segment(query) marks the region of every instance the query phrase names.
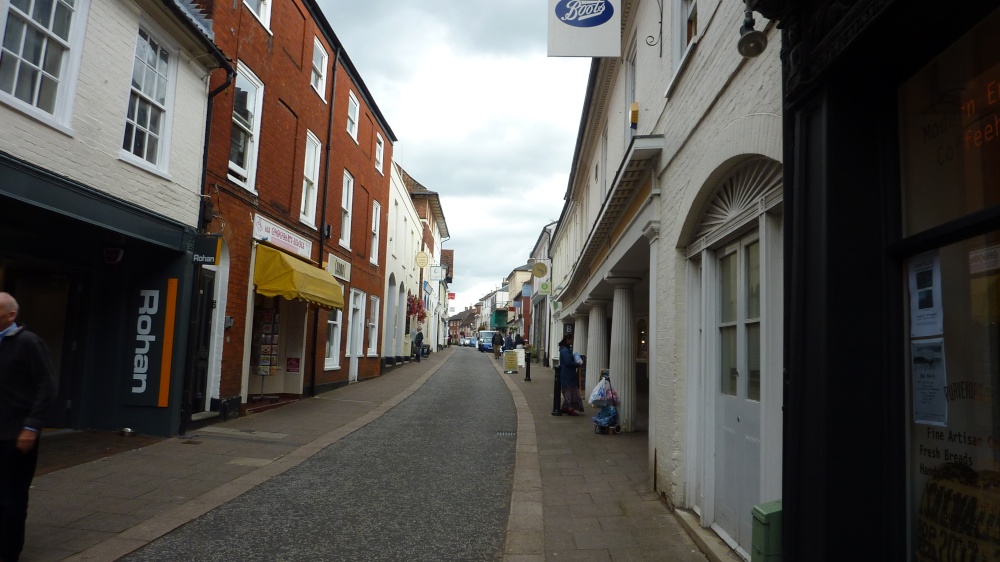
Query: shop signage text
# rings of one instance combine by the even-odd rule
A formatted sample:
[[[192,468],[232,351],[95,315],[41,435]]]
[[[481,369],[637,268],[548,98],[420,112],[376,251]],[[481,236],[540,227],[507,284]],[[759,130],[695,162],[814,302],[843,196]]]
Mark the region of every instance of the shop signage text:
[[[255,239],[266,241],[278,247],[282,248],[302,257],[311,259],[312,251],[312,242],[265,218],[257,214],[254,219],[253,235]]]
[[[125,395],[124,402],[130,405],[157,407],[168,407],[172,363],[173,336],[176,308],[178,280],[174,278],[166,279],[165,286],[140,289],[134,302],[132,330],[134,342],[130,356],[130,369],[129,388]]]

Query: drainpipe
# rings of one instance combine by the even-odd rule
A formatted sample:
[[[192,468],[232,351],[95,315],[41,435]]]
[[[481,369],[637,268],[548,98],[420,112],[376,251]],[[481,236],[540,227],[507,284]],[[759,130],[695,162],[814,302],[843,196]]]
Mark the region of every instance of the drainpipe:
[[[320,252],[320,264],[323,262],[322,255],[325,251],[327,205],[328,186],[330,170],[330,160],[334,114],[335,98],[337,78],[336,71],[341,49],[339,44],[336,48],[331,73],[331,88],[330,92],[328,126],[325,147],[325,158],[322,184],[323,188],[322,201],[320,212],[319,230],[318,237]],[[312,370],[310,380],[309,396],[313,398],[316,394],[316,370],[315,355],[318,349],[318,337],[320,308],[316,308],[314,314],[313,337],[313,344],[314,356],[310,362]]]
[[[219,63],[219,67],[226,70],[225,82],[207,94],[206,120],[200,186],[201,198],[197,226],[197,231],[202,231],[204,226],[211,220],[211,207],[206,185],[211,125],[213,115],[214,97],[226,90],[233,82],[236,72],[230,61],[213,42],[209,41],[209,52]],[[187,346],[185,375],[182,390],[182,400],[178,433],[184,436],[190,423],[194,379],[195,381],[195,349],[198,343],[189,339]],[[196,334],[205,327],[199,325],[200,320],[198,313],[200,283],[202,268],[201,264],[195,264],[193,274],[192,300],[190,307],[190,325],[189,334]],[[186,14],[178,13],[179,8],[171,2],[165,2],[183,22]]]

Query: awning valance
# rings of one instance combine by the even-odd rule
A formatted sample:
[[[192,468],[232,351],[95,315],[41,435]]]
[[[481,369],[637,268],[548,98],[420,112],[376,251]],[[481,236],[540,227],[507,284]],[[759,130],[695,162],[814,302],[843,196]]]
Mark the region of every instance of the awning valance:
[[[264,245],[258,245],[256,249],[256,259],[254,273],[254,281],[257,293],[270,297],[279,296],[288,300],[297,299],[306,301],[326,309],[343,309],[344,304],[342,288],[333,276],[324,270],[309,264],[297,258]]]

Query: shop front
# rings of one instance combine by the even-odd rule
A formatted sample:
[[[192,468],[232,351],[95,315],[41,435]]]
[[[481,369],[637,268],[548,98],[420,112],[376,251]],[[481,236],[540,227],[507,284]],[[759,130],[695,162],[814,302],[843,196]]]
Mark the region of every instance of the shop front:
[[[18,320],[45,340],[59,381],[58,395],[47,418],[48,427],[59,428],[118,430],[127,427],[144,434],[168,436],[179,432],[186,354],[193,265],[190,250],[194,229],[15,159],[0,155],[0,286],[0,290],[12,293],[21,305]]]
[[[783,23],[786,231],[785,392],[783,474],[784,559],[796,560],[995,560],[1000,553],[1000,400],[992,390],[1000,384],[1000,48],[995,39],[1000,17],[996,2],[935,3],[868,0],[850,3],[760,1],[757,7]]]
[[[249,301],[247,339],[245,347],[244,404],[273,403],[302,396],[305,387],[315,385],[314,359],[310,353],[317,348],[309,328],[310,309],[344,310],[343,288],[330,273],[307,260],[311,250],[311,242],[284,230],[278,225],[258,216],[255,227],[255,243],[253,255],[252,297]]]

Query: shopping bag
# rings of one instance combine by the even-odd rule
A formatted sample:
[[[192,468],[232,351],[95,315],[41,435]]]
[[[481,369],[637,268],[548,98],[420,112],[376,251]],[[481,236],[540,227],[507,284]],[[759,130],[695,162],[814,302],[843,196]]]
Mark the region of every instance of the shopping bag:
[[[610,386],[605,379],[601,379],[595,387],[592,392],[589,399],[589,403],[597,407],[604,407],[607,403],[607,393],[610,388]]]

